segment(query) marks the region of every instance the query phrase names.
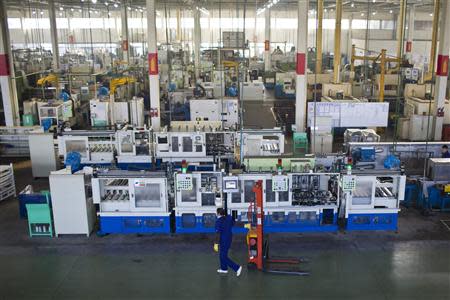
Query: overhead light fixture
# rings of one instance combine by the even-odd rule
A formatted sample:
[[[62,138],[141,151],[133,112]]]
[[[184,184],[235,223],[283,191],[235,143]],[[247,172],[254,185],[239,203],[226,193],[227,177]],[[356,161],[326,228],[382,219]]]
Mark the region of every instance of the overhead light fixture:
[[[103,3],[106,5],[104,6],[108,6],[108,2]]]
[[[95,14],[99,14],[99,11],[95,11]]]
[[[361,16],[365,16],[365,14],[363,13],[361,13]]]
[[[61,6],[60,8],[59,6],[59,10],[62,11],[65,9]]]
[[[335,9],[331,8],[330,11],[333,12],[334,10]]]
[[[43,15],[44,13],[45,12],[41,11],[40,14]]]
[[[131,11],[131,7],[128,6],[127,8],[130,12]]]
[[[199,8],[199,11],[206,15],[209,15],[210,14],[208,10],[203,7]]]
[[[325,7],[324,12],[326,13],[328,11]]]
[[[356,7],[355,6],[354,2],[352,2],[351,5],[352,8]]]
[[[138,10],[142,13],[143,11],[142,7],[141,9]]]
[[[93,4],[96,4],[97,2],[97,0],[91,0]]]
[[[32,13],[33,15],[36,14],[36,11],[33,10]]]
[[[432,17],[433,15],[433,13],[431,13],[428,15]]]
[[[73,12],[74,12],[74,8],[69,9]]]
[[[392,14],[393,12],[393,10],[390,10],[389,13]]]
[[[371,13],[373,14],[371,15],[376,15],[377,12],[375,11]]]
[[[77,10],[81,13],[82,11],[82,9]]]
[[[63,15],[62,12],[59,12],[59,16],[62,16]]]
[[[114,3],[114,7],[117,8],[120,6],[116,3]]]
[[[374,3],[377,1],[375,0],[371,1]]]

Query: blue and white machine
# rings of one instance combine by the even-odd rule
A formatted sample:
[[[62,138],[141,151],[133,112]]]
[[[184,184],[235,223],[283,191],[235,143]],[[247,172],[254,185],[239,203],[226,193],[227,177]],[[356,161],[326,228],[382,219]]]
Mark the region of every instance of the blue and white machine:
[[[341,187],[344,196],[341,207],[346,221],[346,230],[397,230],[397,225],[398,213],[400,210],[400,201],[404,200],[406,176],[398,174],[356,175],[347,174],[342,176]]]
[[[99,217],[101,234],[116,233],[170,233],[170,214],[168,206],[168,187],[165,173],[161,172],[130,171],[118,170],[100,170],[92,179],[92,188],[93,202],[99,205],[99,210],[97,214]]]
[[[216,209],[223,206],[222,195],[222,174],[219,172],[207,172],[177,173],[175,175],[175,221],[177,233],[215,233]]]
[[[135,169],[149,169],[152,165],[151,140],[152,135],[149,129],[145,127],[135,128],[130,127],[116,132],[117,150],[117,160],[118,166],[122,169],[130,170]]]
[[[298,173],[282,174],[241,174],[237,176],[224,177],[224,191],[228,191],[227,204],[228,210],[240,221],[246,222],[249,208],[255,197],[252,188],[255,182],[259,180],[263,180],[263,199],[265,216],[263,229],[267,232],[282,232],[337,231],[337,224],[339,201],[339,192],[338,183],[340,174],[336,173]],[[226,187],[231,185],[232,178],[236,178],[238,189],[229,191]],[[240,228],[236,228],[237,233],[244,230]]]
[[[336,173],[304,173],[274,174],[248,173],[224,177],[224,192],[227,192],[227,207],[230,213],[239,221],[246,222],[249,208],[255,196],[252,190],[254,183],[259,180],[263,181],[263,199],[265,215],[264,230],[268,232],[282,232],[337,231],[337,224],[339,201],[339,191],[338,184],[340,175]],[[245,230],[237,227],[235,231],[240,232]],[[229,188],[237,186],[236,190]]]
[[[115,134],[113,130],[92,130],[88,131],[82,130],[69,130],[61,133],[58,137],[58,154],[63,157],[65,162],[68,153],[73,152],[79,153],[81,157],[81,165],[83,166],[90,165],[88,166],[97,165],[111,165],[114,161],[115,148],[116,148]]]

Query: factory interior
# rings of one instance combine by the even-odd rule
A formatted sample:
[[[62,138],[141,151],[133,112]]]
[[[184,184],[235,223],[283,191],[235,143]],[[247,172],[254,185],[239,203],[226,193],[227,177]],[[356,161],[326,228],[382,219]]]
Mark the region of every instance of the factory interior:
[[[0,300],[16,299],[450,299],[450,104],[449,100],[450,0],[1,0],[0,13]]]

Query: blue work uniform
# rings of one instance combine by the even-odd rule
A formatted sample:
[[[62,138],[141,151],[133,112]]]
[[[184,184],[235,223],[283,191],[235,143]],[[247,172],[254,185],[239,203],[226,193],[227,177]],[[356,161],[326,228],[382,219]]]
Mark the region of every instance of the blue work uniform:
[[[240,266],[228,258],[228,252],[232,242],[232,228],[235,222],[231,216],[220,216],[216,221],[215,228],[216,232],[220,234],[220,238],[219,249],[220,260],[221,270],[228,270],[229,266],[231,268],[236,272]]]
[[[450,152],[448,151],[444,151],[446,152],[442,153],[442,158],[450,158]]]

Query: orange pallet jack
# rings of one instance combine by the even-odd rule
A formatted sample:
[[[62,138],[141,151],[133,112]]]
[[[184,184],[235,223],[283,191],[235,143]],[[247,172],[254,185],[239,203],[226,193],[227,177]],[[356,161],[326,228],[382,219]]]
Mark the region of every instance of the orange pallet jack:
[[[248,253],[248,269],[256,269],[264,272],[278,274],[293,275],[304,276],[309,275],[309,272],[298,269],[297,266],[301,263],[308,262],[304,259],[300,258],[269,258],[269,248],[268,241],[264,240],[263,225],[264,220],[263,199],[263,194],[262,181],[260,180],[255,183],[253,190],[255,194],[255,202],[250,205],[248,218],[249,223],[244,226],[248,229],[247,237]]]

